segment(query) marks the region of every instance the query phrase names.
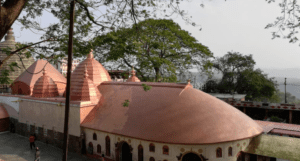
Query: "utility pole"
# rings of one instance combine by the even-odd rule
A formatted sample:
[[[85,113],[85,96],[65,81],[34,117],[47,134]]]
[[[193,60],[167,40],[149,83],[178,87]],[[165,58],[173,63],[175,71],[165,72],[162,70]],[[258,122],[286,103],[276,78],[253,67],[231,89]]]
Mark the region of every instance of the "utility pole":
[[[65,112],[64,129],[64,133],[63,152],[63,156],[62,160],[65,161],[67,161],[68,147],[68,132],[69,118],[70,100],[70,95],[71,77],[72,62],[73,42],[73,36],[74,20],[74,16],[75,0],[72,0],[70,6],[70,23],[69,34],[68,53],[67,75],[66,97],[65,108]]]
[[[194,76],[194,89],[196,86],[196,76]]]
[[[285,88],[285,103],[287,103],[286,90],[286,79],[288,78],[285,78],[285,84],[284,82]]]

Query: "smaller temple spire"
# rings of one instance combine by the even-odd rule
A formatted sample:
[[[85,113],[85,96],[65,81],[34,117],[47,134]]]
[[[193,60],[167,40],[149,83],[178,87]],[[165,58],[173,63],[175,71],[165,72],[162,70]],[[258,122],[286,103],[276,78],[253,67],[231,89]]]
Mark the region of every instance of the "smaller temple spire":
[[[47,75],[46,74],[46,70],[44,66],[43,71],[43,76]]]
[[[187,80],[188,84],[189,86],[191,81],[190,79],[189,79]]]
[[[126,82],[140,82],[140,79],[139,81],[138,77],[135,76],[135,73],[134,68],[132,65],[131,76],[129,79],[128,78]]]
[[[90,53],[89,53],[87,58],[91,59],[94,58],[93,51],[93,49],[91,49]]]
[[[5,41],[15,41],[15,39],[14,34],[12,30],[14,29],[10,28],[8,31],[6,36],[5,37]]]
[[[135,76],[134,66],[132,66],[132,71],[131,72],[132,76]]]
[[[193,85],[190,83],[191,81],[189,78],[187,81],[187,85],[186,83],[185,89],[189,87],[192,87],[193,89]]]

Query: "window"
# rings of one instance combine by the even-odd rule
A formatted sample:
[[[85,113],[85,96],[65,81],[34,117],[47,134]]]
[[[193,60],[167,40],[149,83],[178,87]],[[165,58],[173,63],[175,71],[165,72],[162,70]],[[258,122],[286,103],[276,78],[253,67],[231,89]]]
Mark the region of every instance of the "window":
[[[139,145],[138,148],[138,161],[143,161],[143,149],[142,145]]]
[[[27,124],[27,131],[30,132],[30,125],[28,121]]]
[[[106,139],[106,156],[110,156],[110,140],[109,136],[106,136],[105,141]]]
[[[216,156],[217,158],[221,158],[222,156],[222,149],[221,148],[217,148],[216,152]]]
[[[150,157],[149,161],[154,161],[156,160],[152,157]]]
[[[228,150],[228,156],[232,156],[232,147],[229,147]]]
[[[35,126],[35,133],[38,134],[38,128],[39,127]]]
[[[97,134],[95,132],[93,135],[93,140],[97,140]]]
[[[150,143],[149,148],[150,153],[151,152],[155,152],[155,147],[153,143]]]
[[[55,131],[55,127],[53,127],[53,131],[54,139],[57,139],[57,132]]]
[[[168,146],[164,145],[166,146],[163,146],[163,154],[169,155],[169,150]]]
[[[98,143],[97,148],[97,153],[101,153],[101,147]]]
[[[44,136],[47,136],[47,129],[44,125],[43,127],[44,132]]]

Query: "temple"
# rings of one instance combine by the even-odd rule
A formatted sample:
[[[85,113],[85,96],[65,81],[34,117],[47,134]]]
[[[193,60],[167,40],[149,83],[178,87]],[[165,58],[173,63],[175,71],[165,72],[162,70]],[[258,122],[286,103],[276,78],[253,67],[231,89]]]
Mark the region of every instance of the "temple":
[[[276,157],[284,159],[291,159],[299,157],[299,155],[277,156],[281,153],[270,153],[261,143],[267,144],[269,148],[281,140],[282,145],[288,144],[292,148],[298,145],[290,144],[279,136],[272,136],[273,141],[265,132],[265,127],[259,122],[255,121],[236,108],[217,98],[194,88],[189,81],[185,84],[152,82],[141,82],[132,68],[130,77],[124,82],[112,81],[108,71],[97,61],[93,57],[93,51],[91,51],[85,60],[80,63],[72,73],[71,78],[69,130],[69,150],[82,154],[87,154],[100,156],[104,154],[106,158],[118,161],[156,161],[203,161],[208,160],[231,161],[248,161],[253,154],[259,159],[264,158],[269,161]],[[0,94],[0,131],[8,130],[27,137],[34,132],[40,141],[62,148],[63,144],[63,137],[66,85],[66,78],[45,60],[38,60],[27,69],[36,74],[30,75],[24,71],[12,84],[12,94]],[[145,84],[152,87],[149,91],[143,88]]]
[[[2,72],[5,69],[9,70],[10,69],[8,65],[13,62],[14,62],[18,63],[16,64],[21,68],[13,67],[14,71],[10,71],[9,77],[11,81],[13,81],[21,74],[31,65],[34,63],[34,59],[32,57],[28,58],[26,58],[24,54],[19,57],[17,54],[13,54],[8,60],[4,62],[3,66],[0,70],[0,76]],[[16,44],[14,34],[12,30],[14,29],[10,28],[5,38],[5,41],[4,41],[0,43],[0,62],[2,62],[7,56],[7,54],[5,52],[1,51],[1,49],[7,48],[8,47],[12,49],[13,52],[16,48]],[[8,89],[9,84],[0,84],[0,92],[3,92],[4,89]],[[22,61],[21,63],[20,58],[21,56],[22,60]],[[23,62],[24,66],[24,68],[22,64],[22,63]]]

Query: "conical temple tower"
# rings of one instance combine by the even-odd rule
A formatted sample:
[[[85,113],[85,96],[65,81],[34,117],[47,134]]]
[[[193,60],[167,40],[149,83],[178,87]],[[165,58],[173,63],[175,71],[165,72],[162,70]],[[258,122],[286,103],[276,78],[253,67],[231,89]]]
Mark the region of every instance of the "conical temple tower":
[[[2,68],[0,68],[0,75],[1,77],[2,70],[6,69],[10,70],[9,69],[8,63],[9,64],[12,62],[16,62],[21,69],[14,67],[15,72],[10,72],[9,78],[13,81],[21,74],[25,71],[24,67],[23,67],[19,57],[20,56],[14,55],[11,57],[5,62],[4,63]],[[7,57],[6,53],[2,52],[1,53],[1,49],[8,47],[12,48],[14,51],[16,47],[14,46],[16,45],[15,38],[13,34],[12,28],[11,27],[5,37],[5,41],[1,42],[0,45],[0,61],[2,61]],[[24,66],[27,68],[34,63],[34,59],[32,57],[28,58],[25,57],[25,55],[22,55],[22,58]],[[0,90],[6,85],[1,85],[0,83]]]

